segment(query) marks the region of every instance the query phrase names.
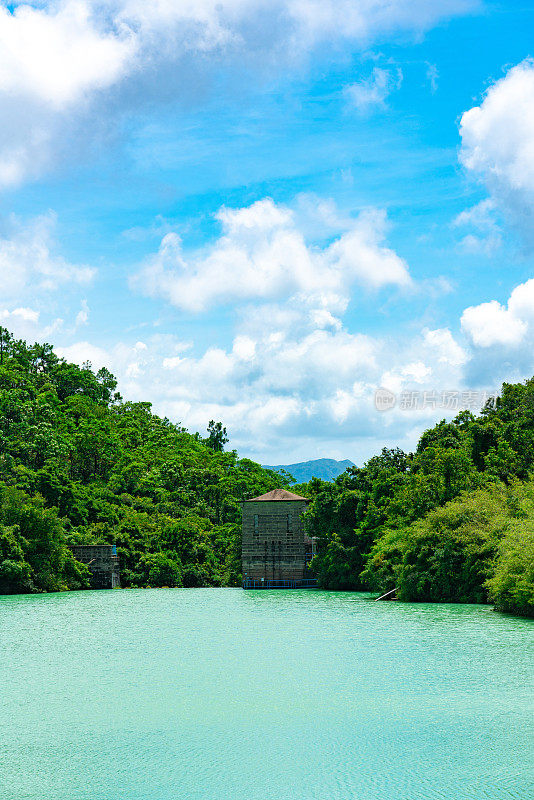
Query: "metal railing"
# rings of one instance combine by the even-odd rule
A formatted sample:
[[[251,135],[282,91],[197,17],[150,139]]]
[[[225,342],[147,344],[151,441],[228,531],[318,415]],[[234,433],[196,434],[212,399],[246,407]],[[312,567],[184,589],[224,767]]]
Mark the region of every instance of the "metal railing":
[[[273,580],[245,578],[242,583],[243,589],[283,589],[312,588],[317,587],[317,580],[315,579]]]

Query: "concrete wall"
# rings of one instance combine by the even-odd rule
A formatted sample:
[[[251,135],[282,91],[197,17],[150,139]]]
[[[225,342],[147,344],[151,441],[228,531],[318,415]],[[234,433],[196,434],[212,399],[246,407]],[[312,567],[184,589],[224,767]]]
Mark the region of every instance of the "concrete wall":
[[[115,547],[110,545],[72,545],[71,549],[76,560],[87,565],[91,573],[91,587],[96,589],[115,588],[120,586],[120,574],[119,563]]]
[[[243,503],[242,552],[242,562],[243,578],[274,580],[298,580],[304,578],[306,565],[306,551],[310,549],[311,541],[305,536],[302,515],[306,509],[306,501],[255,501]]]

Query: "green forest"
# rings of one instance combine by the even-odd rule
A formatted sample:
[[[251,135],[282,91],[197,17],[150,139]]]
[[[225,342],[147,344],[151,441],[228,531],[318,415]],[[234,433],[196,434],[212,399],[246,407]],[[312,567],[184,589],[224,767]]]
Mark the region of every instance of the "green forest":
[[[225,453],[226,433],[221,423],[211,422],[205,437],[188,433],[185,429],[153,414],[149,403],[125,403],[116,390],[116,379],[104,368],[94,374],[89,364],[79,367],[57,357],[50,345],[29,345],[13,339],[5,329],[0,329],[0,593],[36,592],[86,588],[89,584],[88,569],[74,560],[68,544],[116,543],[121,567],[121,581],[124,586],[236,586],[240,579],[241,500],[285,485],[281,477],[232,451]]]
[[[123,586],[234,586],[240,584],[240,502],[278,487],[289,487],[290,479],[224,449],[228,437],[222,423],[211,421],[203,437],[152,413],[150,403],[130,403],[119,395],[115,378],[104,368],[95,373],[89,363],[79,367],[58,357],[50,345],[27,345],[0,328],[0,594],[84,589],[90,585],[87,568],[75,560],[68,545],[100,543],[117,544]],[[316,480],[290,487],[312,500],[305,520],[309,534],[317,538],[318,553],[312,564],[321,588],[383,592],[395,588],[399,600],[493,603],[498,610],[534,616],[534,378],[524,384],[504,384],[501,395],[490,400],[478,416],[464,410],[450,422],[443,421],[423,434],[414,453],[385,449],[361,467],[351,467],[333,482]]]
[[[307,531],[318,539],[318,551],[313,566],[321,587],[335,589],[365,589],[382,593],[395,588],[400,601],[493,603],[498,610],[534,617],[534,389],[534,378],[523,384],[504,384],[500,396],[489,400],[478,416],[463,410],[450,422],[443,421],[422,434],[415,453],[409,455],[398,449],[384,449],[360,468],[353,466],[331,483],[313,480],[298,489],[313,500],[307,513]]]

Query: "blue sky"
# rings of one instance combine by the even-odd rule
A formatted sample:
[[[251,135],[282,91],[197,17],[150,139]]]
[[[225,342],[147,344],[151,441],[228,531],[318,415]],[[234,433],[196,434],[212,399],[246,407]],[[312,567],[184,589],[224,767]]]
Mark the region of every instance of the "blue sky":
[[[413,448],[422,429],[462,407],[475,408],[505,380],[522,380],[534,374],[534,225],[534,3],[401,0],[195,0],[154,0],[67,0],[0,5],[0,322],[22,338],[51,341],[67,359],[112,368],[127,399],[152,401],[156,411],[194,430],[204,430],[210,418],[222,419],[238,452],[268,464],[328,456],[361,462],[385,445]],[[377,411],[376,390],[386,389],[395,406]]]

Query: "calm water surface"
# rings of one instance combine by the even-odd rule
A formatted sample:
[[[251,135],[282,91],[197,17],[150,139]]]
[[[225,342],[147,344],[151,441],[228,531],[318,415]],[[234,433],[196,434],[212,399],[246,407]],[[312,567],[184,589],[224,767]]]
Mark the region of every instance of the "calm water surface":
[[[0,800],[379,800],[529,800],[534,796],[533,761],[533,622],[497,615],[487,607],[374,603],[357,593],[194,589],[109,591],[0,598]]]

